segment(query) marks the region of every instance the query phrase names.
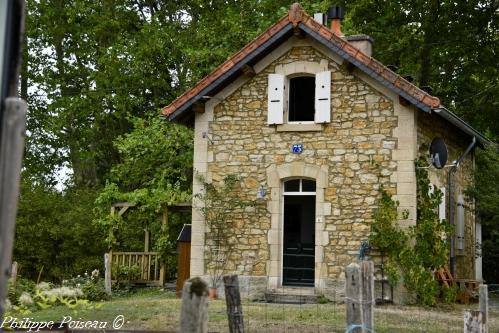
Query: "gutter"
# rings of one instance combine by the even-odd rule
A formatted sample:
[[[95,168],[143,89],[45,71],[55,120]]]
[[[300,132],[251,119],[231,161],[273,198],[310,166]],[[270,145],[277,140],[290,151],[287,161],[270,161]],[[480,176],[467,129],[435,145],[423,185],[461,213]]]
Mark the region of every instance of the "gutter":
[[[452,112],[444,107],[440,106],[439,108],[435,108],[430,111],[436,113],[440,116],[472,137],[476,140],[483,146],[493,143],[489,140],[482,134]]]
[[[475,146],[477,142],[476,136],[473,136],[472,140],[464,152],[448,172],[448,181],[449,211],[449,221],[451,226],[455,227],[454,218],[454,195],[453,191],[454,187],[454,175],[457,170],[462,162]],[[455,278],[456,270],[455,242],[454,236],[454,227],[450,236],[450,259],[449,263],[451,276]]]

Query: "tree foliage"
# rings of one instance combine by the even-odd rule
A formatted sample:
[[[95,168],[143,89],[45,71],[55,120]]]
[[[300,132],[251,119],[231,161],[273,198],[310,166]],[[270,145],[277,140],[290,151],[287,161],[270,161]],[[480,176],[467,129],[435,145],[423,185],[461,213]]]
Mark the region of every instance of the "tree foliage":
[[[426,1],[413,0],[409,1],[379,1],[362,0],[345,2],[348,18],[349,31],[368,34],[375,39],[374,56],[384,63],[398,66],[400,74],[413,76],[419,86],[432,86],[434,95],[440,97],[445,105],[483,132],[490,132],[495,138],[499,133],[499,116],[497,112],[499,89],[497,58],[499,51],[499,18],[497,1],[483,1],[479,0],[465,1],[436,0]]]
[[[496,263],[499,262],[499,185],[499,153],[497,145],[491,145],[482,151],[478,151],[476,158],[478,167],[475,172],[475,181],[473,185],[469,190],[467,194],[475,199],[477,211],[477,222],[482,223],[482,247],[476,250],[483,256],[483,266],[484,270],[483,275],[485,281],[499,281],[499,268]]]
[[[193,140],[191,130],[176,124],[162,122],[158,117],[152,117],[146,120],[139,118],[131,120],[135,129],[130,133],[117,139],[115,143],[121,157],[121,162],[111,169],[109,180],[97,198],[95,211],[97,215],[96,222],[106,230],[107,236],[106,241],[108,246],[125,245],[132,248],[131,239],[141,240],[137,233],[141,233],[144,227],[158,231],[159,218],[166,207],[175,204],[190,201],[192,177],[191,178]],[[125,223],[122,217],[117,215],[110,216],[110,206],[117,202],[130,202],[136,205],[127,215]],[[164,230],[167,236],[169,231]],[[177,235],[171,235],[173,239]],[[160,240],[161,244],[166,240]],[[173,229],[178,232],[178,228]]]
[[[36,281],[39,276],[43,279],[60,282],[74,275],[95,269],[103,270],[102,254],[105,252],[104,235],[92,222],[92,213],[95,196],[95,190],[91,188],[81,188],[68,190],[64,193],[59,192],[50,187],[33,184],[24,177],[21,186],[22,192],[19,203],[19,211],[17,219],[14,258],[20,265],[19,274],[25,277],[31,278]]]

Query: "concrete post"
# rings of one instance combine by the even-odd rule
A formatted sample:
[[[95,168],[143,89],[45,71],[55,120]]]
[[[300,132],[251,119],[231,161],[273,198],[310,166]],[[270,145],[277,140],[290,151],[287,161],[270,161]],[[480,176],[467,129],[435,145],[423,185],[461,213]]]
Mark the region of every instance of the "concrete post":
[[[179,332],[186,333],[207,333],[208,329],[208,287],[206,283],[198,277],[196,277],[186,281],[182,291],[182,301],[180,321],[180,328]]]

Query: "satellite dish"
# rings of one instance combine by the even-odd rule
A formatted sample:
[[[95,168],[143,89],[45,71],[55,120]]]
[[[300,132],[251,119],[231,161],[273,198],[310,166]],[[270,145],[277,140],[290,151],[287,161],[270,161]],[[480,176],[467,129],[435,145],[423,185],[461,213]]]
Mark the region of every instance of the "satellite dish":
[[[446,164],[448,156],[448,152],[447,147],[443,139],[441,138],[434,138],[431,143],[430,148],[430,155],[431,161],[434,167],[438,169],[442,169]]]

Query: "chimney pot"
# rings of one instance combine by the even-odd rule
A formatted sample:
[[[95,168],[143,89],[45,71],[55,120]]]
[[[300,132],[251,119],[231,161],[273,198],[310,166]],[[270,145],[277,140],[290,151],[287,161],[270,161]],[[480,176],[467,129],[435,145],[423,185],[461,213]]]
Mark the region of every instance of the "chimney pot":
[[[335,5],[330,7],[329,8],[327,14],[328,18],[331,19],[338,19],[342,20],[344,17],[344,11],[342,7]]]
[[[333,33],[340,37],[344,37],[344,35],[341,31],[341,20],[343,19],[344,15],[344,11],[342,7],[338,6],[332,6],[328,9],[327,16],[330,20],[331,18],[331,29]]]

